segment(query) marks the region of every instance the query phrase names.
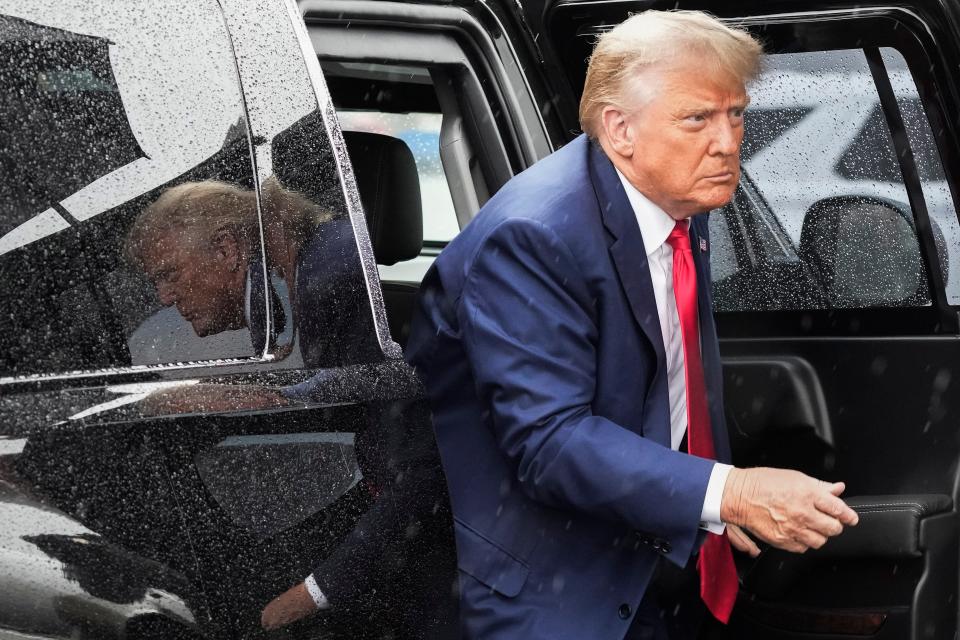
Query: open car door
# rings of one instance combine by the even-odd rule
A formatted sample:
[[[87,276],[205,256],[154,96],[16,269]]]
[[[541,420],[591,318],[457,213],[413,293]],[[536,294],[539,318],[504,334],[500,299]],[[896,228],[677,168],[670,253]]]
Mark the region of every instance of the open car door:
[[[742,182],[732,204],[711,214],[711,258],[714,294],[724,364],[728,420],[737,466],[783,466],[849,485],[845,497],[861,515],[860,525],[801,557],[768,548],[758,559],[738,558],[742,588],[729,633],[730,638],[950,638],[956,634],[958,571],[957,502],[960,410],[952,392],[960,360],[956,306],[960,303],[960,236],[956,208],[960,170],[957,123],[960,95],[953,72],[959,59],[956,6],[933,3],[863,8],[850,2],[594,2],[530,0],[521,7],[558,97],[558,112],[571,138],[579,130],[575,110],[595,36],[636,12],[651,9],[700,9],[747,28],[766,43],[764,74],[749,88],[753,102],[746,115]]]

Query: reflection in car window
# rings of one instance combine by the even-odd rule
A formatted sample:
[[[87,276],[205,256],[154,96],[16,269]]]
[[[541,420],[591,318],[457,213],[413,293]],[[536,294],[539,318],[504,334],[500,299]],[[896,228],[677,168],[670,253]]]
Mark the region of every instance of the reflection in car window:
[[[767,55],[764,74],[751,86],[753,116],[745,118],[743,172],[756,191],[749,201],[728,207],[730,215],[738,216],[752,265],[723,282],[717,282],[725,310],[797,309],[826,307],[911,306],[930,304],[930,297],[903,178],[893,157],[893,142],[863,49]],[[889,75],[901,78],[906,71],[892,68]]]
[[[796,125],[810,112],[810,108],[791,107],[777,108],[768,108],[754,107],[747,110],[744,114],[744,128],[752,134],[744,138],[741,150],[741,163],[749,160],[756,154],[768,146],[790,128]]]
[[[835,168],[837,174],[848,180],[869,180],[881,182],[895,182],[902,179],[896,153],[889,138],[882,135],[882,129],[886,121],[881,106],[877,103],[866,118],[861,128],[837,162]],[[926,118],[918,97],[898,100],[905,126],[913,129],[913,149],[919,175],[923,181],[945,181],[945,177],[929,127],[921,124]]]
[[[127,234],[140,214],[177,185],[213,180],[241,189],[253,188],[248,139],[230,41],[217,2],[169,1],[160,3],[120,3],[111,7],[109,20],[87,10],[86,2],[57,3],[54,9],[10,1],[0,2],[0,77],[5,87],[17,87],[0,95],[0,160],[5,178],[0,188],[0,268],[4,299],[18,312],[0,317],[1,376],[255,355],[263,350],[243,320],[230,324],[234,334],[214,345],[205,345],[197,313],[183,292],[159,294],[149,275],[124,250]],[[246,298],[244,316],[263,306],[262,300]],[[247,260],[260,261],[258,244]]]
[[[710,212],[709,227],[711,246],[711,269],[713,281],[722,281],[734,275],[739,269],[737,258],[728,226],[729,222],[724,210]]]

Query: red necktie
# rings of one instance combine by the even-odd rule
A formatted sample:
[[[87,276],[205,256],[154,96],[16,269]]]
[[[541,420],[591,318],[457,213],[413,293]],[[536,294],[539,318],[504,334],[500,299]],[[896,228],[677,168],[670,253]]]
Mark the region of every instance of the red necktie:
[[[704,375],[700,352],[696,274],[688,231],[689,221],[678,221],[666,241],[673,249],[673,277],[674,291],[681,328],[684,356],[688,421],[687,436],[689,453],[703,458],[716,459],[708,409]],[[699,554],[698,569],[700,575],[701,597],[712,614],[723,623],[727,623],[736,600],[738,581],[730,544],[726,536],[708,533]]]

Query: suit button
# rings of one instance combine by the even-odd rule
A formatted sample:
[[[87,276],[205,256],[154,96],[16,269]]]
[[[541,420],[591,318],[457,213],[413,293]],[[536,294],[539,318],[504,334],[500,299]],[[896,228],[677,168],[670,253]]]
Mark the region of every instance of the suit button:
[[[672,550],[672,548],[669,542],[665,541],[663,541],[660,547],[660,551],[664,554],[670,554]]]
[[[620,618],[626,620],[631,616],[631,608],[628,604],[624,603],[619,606],[618,613]]]

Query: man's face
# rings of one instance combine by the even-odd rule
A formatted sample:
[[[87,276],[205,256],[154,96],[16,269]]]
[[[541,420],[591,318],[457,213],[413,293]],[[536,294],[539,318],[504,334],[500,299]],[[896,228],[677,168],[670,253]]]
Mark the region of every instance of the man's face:
[[[711,78],[701,69],[686,66],[678,68],[651,73],[653,98],[625,117],[625,131],[632,153],[618,167],[638,190],[677,220],[725,205],[732,197],[739,179],[739,152],[743,136],[743,113],[749,100],[742,82],[725,76]]]
[[[174,305],[182,316],[190,322],[196,334],[202,337],[243,326],[246,273],[244,266],[237,255],[231,255],[215,242],[207,243],[192,241],[184,231],[172,230],[162,234],[142,250],[142,259],[145,272],[155,285],[161,303],[165,306]]]

